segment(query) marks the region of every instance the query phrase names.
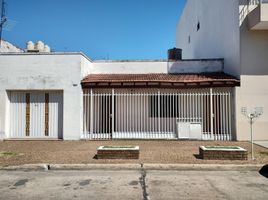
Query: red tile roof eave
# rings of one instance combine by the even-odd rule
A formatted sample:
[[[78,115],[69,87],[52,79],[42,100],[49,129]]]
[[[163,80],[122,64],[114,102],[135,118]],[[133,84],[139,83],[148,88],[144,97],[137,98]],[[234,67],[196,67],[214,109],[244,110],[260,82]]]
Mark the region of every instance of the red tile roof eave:
[[[189,83],[179,82],[181,83],[175,82],[171,83],[168,85],[163,85],[164,82],[153,82],[159,84],[150,85],[149,83],[151,82],[146,82],[145,84],[141,85],[136,85],[135,82],[123,82],[126,84],[132,84],[130,85],[123,85],[123,83],[122,82],[118,82],[118,85],[111,84],[111,82],[104,82],[108,84],[104,85],[100,85],[100,83],[93,83],[95,82],[89,83],[81,83],[82,87],[85,88],[201,88],[220,87],[233,87],[240,86],[240,82],[226,81],[216,81],[221,83],[213,84],[216,82],[210,81],[205,81],[201,82],[187,82]],[[199,83],[208,83],[204,85],[203,85]]]
[[[111,87],[110,84],[115,85],[121,85],[121,86],[129,84],[135,86],[135,83],[139,83],[138,86],[142,85],[141,83],[144,83],[143,86],[151,87],[150,83],[154,85],[169,84],[173,85],[174,84],[178,85],[180,84],[185,85],[206,83],[209,85],[225,85],[230,87],[235,86],[240,86],[240,81],[234,77],[230,75],[224,73],[218,72],[220,73],[215,73],[193,74],[92,74],[83,79],[81,83],[83,87],[86,87],[94,85],[100,85],[104,87],[103,85],[107,85]]]
[[[82,84],[85,83],[125,83],[142,82],[150,82],[155,83],[155,82],[172,83],[194,83],[211,82],[235,82],[240,83],[240,81],[239,80],[231,79],[216,79],[198,80],[186,80],[182,81],[166,80],[103,80],[99,81],[93,80],[89,80],[85,79],[87,80],[82,80]]]

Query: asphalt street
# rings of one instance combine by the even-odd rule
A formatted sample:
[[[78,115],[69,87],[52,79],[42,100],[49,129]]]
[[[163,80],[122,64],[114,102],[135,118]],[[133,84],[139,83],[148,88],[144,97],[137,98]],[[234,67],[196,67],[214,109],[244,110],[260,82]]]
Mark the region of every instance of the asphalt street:
[[[0,171],[0,199],[7,200],[12,199],[29,200],[36,199],[40,200],[47,199],[55,200],[66,199],[87,199],[120,200],[131,199],[140,200],[199,199],[249,199],[268,200],[268,178],[261,175],[256,171],[202,171],[144,170],[118,170],[114,171],[106,170],[70,171],[51,170],[47,171]]]

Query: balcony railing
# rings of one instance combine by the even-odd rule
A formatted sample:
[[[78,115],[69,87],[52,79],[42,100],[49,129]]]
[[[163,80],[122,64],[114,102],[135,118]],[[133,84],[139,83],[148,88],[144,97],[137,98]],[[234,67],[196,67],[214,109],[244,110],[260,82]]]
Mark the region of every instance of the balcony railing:
[[[268,3],[268,0],[249,0],[249,5],[258,5],[264,3]]]
[[[250,30],[268,30],[268,14],[267,16],[268,10],[268,0],[249,0],[248,3],[247,10],[248,8],[248,16],[249,26]],[[241,15],[241,10],[240,13]],[[241,17],[240,18],[241,20]]]

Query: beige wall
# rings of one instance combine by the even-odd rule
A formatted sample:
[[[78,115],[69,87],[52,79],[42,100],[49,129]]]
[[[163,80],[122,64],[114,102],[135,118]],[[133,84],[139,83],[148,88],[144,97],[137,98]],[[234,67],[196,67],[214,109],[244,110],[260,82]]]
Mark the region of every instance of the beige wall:
[[[236,111],[237,137],[238,140],[246,140],[250,139],[250,129],[249,124],[246,119],[241,113],[241,107],[264,107],[264,114],[255,122],[254,127],[254,134],[256,140],[268,140],[268,52],[268,31],[256,31],[250,30],[249,31],[247,17],[243,22],[240,27],[240,44],[241,66],[241,87],[236,89]]]
[[[254,124],[254,135],[256,140],[268,140],[268,101],[268,75],[260,76],[253,76],[243,75],[241,78],[242,87],[236,89],[236,115],[237,121],[236,119],[237,133],[237,140],[250,140],[250,127],[248,121],[245,116],[241,115],[241,107],[253,108],[256,107],[264,107],[264,113]]]

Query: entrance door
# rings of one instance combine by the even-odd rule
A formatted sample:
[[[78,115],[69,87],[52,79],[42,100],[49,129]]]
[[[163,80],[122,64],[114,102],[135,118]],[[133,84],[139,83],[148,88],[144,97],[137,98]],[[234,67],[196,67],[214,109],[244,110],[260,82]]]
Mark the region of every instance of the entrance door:
[[[29,92],[10,92],[10,137],[13,138],[62,138],[62,93],[58,92]]]
[[[26,95],[30,95],[30,128],[28,135],[31,137],[45,137],[45,95],[46,94],[37,92],[35,93],[26,93]],[[26,123],[29,123],[27,120],[26,119]],[[27,107],[27,103],[26,101],[26,105]],[[27,113],[27,108],[26,111]]]

